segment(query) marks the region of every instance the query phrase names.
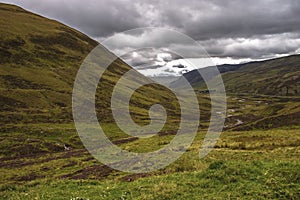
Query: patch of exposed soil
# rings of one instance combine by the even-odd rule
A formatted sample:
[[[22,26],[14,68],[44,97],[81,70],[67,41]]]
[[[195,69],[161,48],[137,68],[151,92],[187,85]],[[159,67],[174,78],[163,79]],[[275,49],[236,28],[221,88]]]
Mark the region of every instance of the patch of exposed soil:
[[[79,157],[83,156],[88,155],[88,153],[85,149],[82,149],[78,150],[73,150],[65,152],[59,155],[54,155],[54,156],[47,154],[37,154],[33,157],[34,156],[26,157],[20,157],[18,156],[13,159],[6,160],[3,157],[0,163],[0,168],[11,168],[9,169],[16,168],[20,168],[26,166],[32,165],[45,163],[48,162],[55,160],[61,159],[65,159],[75,157]],[[47,158],[38,160],[40,159],[38,158],[44,157],[47,156]]]
[[[76,179],[74,180],[83,179],[92,179],[101,180],[106,177],[110,175],[114,170],[104,165],[94,165],[96,166],[91,166],[77,171],[73,173],[67,174],[59,177],[61,178]]]
[[[31,181],[37,179],[43,178],[46,176],[42,175],[38,175],[35,173],[31,173],[29,174],[24,176],[18,177],[14,180],[19,181]]]
[[[177,133],[177,131],[171,130],[169,131],[159,132],[158,135],[161,136],[172,135],[176,135]]]
[[[148,177],[152,175],[148,173],[140,173],[138,174],[131,174],[121,178],[120,180],[130,182],[134,181],[138,179]]]
[[[130,137],[132,138],[127,138],[114,141],[113,140],[113,144],[117,145],[126,143],[131,142],[132,142],[138,139],[137,137]]]

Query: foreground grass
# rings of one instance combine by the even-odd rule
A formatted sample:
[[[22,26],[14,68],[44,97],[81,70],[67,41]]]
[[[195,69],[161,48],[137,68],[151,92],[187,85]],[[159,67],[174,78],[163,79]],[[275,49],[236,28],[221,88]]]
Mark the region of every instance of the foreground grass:
[[[43,154],[38,157],[26,157],[15,160],[4,160],[0,169],[1,182],[0,187],[0,199],[136,199],[246,199],[299,199],[300,193],[300,163],[299,159],[300,151],[300,134],[297,127],[293,128],[290,127],[265,131],[258,131],[224,132],[216,147],[206,158],[199,160],[198,153],[204,134],[199,133],[190,149],[179,160],[164,169],[148,174],[130,174],[111,170],[92,158],[83,150],[75,150],[51,154]],[[167,142],[173,136],[152,137],[148,142],[137,140],[120,145],[128,150],[139,151],[144,148],[149,150],[156,149]]]
[[[150,177],[137,180],[132,182],[118,181],[106,181],[84,180],[79,181],[69,180],[65,181],[59,180],[47,180],[31,182],[21,186],[6,185],[1,187],[1,196],[6,199],[202,199],[206,198],[213,199],[247,198],[260,199],[273,199],[277,198],[282,199],[298,199],[300,194],[300,180],[299,171],[300,164],[296,162],[265,162],[257,161],[241,163],[241,162],[214,161],[205,170],[194,172],[186,172]]]

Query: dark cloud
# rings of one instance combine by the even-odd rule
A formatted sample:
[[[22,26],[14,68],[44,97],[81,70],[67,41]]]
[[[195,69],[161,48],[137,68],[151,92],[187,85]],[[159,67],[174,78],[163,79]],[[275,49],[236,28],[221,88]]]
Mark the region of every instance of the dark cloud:
[[[272,57],[272,55],[289,54],[300,53],[300,35],[296,33],[282,33],[284,34],[264,35],[258,37],[242,38],[220,38],[217,40],[213,39],[202,41],[202,44],[209,53],[210,56],[221,57],[244,58],[252,58],[259,59],[265,57]]]
[[[60,21],[76,28],[95,38],[98,37],[105,37],[117,32],[139,27],[144,25],[142,13],[137,10],[135,4],[131,4],[130,1],[106,0],[89,0],[85,1],[75,0],[42,0],[44,1],[36,0],[25,1],[13,0],[6,0],[2,2],[8,2],[13,3],[40,14]]]
[[[143,1],[133,0],[89,0],[85,1],[73,0],[33,0],[29,1],[7,0],[7,2],[15,3],[40,13],[63,21],[71,25],[79,28],[94,37],[105,37],[114,33],[143,26],[162,26],[174,28],[182,31],[198,40],[204,39],[224,37],[249,37],[255,35],[281,33],[299,31],[300,27],[299,23],[300,15],[300,1],[296,0],[263,0],[259,1],[247,0],[233,0],[229,1],[215,0],[189,0],[188,2],[183,0],[166,0],[162,1],[158,0]]]
[[[264,0],[260,1],[244,0],[220,1],[214,0],[191,0],[187,2],[182,0],[169,0],[165,1],[147,1],[142,4],[144,8],[154,7],[156,11],[148,11],[156,14],[155,17],[156,18],[155,25],[161,25],[169,27],[173,27],[182,31],[197,40],[204,40],[212,38],[227,37],[250,37],[256,35],[281,33],[299,31],[300,27],[299,23],[300,15],[300,2],[297,0],[289,0],[285,1],[275,0]]]
[[[205,48],[210,56],[222,58],[252,58],[257,59],[286,54],[300,53],[300,0],[262,0],[258,1],[248,0],[233,0],[229,1],[219,0],[150,0],[146,1],[134,0],[89,0],[85,1],[73,0],[33,0],[27,1],[7,0],[5,1],[20,5],[25,8],[49,17],[56,19],[74,27],[101,41],[110,36],[117,34],[119,38],[110,48],[120,55],[146,45],[154,47],[168,49],[169,45],[175,45],[176,48],[189,53],[191,57],[197,57],[194,47],[179,41],[167,34],[154,34],[150,32],[138,31],[130,35],[124,33],[118,35],[117,33],[134,28],[150,26],[156,26],[170,28],[184,33],[196,40]],[[142,67],[149,65],[157,66],[157,55],[159,51],[145,52],[140,51],[135,57],[130,54],[123,58],[131,64]],[[176,59],[173,54],[170,59]]]

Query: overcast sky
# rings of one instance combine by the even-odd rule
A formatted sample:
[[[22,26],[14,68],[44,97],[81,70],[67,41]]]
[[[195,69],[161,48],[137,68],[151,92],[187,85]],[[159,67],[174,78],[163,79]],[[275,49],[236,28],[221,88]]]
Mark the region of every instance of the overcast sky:
[[[80,30],[100,42],[111,36],[120,32],[135,28],[153,26],[170,28],[186,34],[200,43],[214,60],[218,64],[226,62],[236,62],[262,59],[276,57],[291,54],[300,53],[300,0],[232,0],[228,1],[222,0],[149,0],[145,1],[137,0],[45,0],[7,0],[1,1],[19,5],[24,8],[48,17],[56,19],[64,23]],[[138,51],[135,53],[127,54],[126,59],[131,64],[143,67],[147,64],[146,60],[153,59],[148,65],[153,65],[163,59],[165,64],[178,57],[171,55],[166,55],[153,52]],[[122,35],[123,40],[115,46],[115,51],[122,51],[124,47],[132,45],[136,48],[146,40],[150,40],[155,41],[155,35],[142,33],[139,35]],[[193,49],[185,49],[192,53]],[[160,38],[159,43],[165,38]]]

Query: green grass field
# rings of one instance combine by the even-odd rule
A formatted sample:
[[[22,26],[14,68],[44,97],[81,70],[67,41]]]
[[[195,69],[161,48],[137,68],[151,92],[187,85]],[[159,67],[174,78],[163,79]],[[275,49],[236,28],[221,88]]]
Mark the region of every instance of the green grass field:
[[[192,145],[181,158],[167,167],[151,173],[133,174],[117,171],[103,165],[92,157],[83,147],[72,124],[21,124],[7,125],[6,132],[1,133],[0,142],[1,163],[0,168],[0,196],[4,199],[157,199],[293,199],[299,199],[300,191],[300,159],[300,128],[297,124],[277,127],[261,127],[251,126],[259,120],[279,115],[292,108],[295,110],[297,104],[289,98],[285,101],[280,97],[273,97],[271,104],[269,96],[259,97],[261,102],[257,105],[258,97],[232,96],[228,98],[228,115],[233,115],[226,122],[227,130],[223,132],[215,147],[208,156],[200,160],[199,153],[206,130],[205,123],[197,135]],[[147,152],[159,149],[168,144],[175,134],[173,126],[165,127],[162,133],[147,139],[137,139],[126,136],[114,123],[104,123],[103,128],[114,143],[127,150],[137,152]],[[245,121],[247,117],[242,119],[244,123],[237,125],[233,119],[238,119],[250,113],[260,118],[252,117]],[[64,143],[72,147],[68,152],[63,148]],[[204,96],[200,95],[204,103],[208,99]],[[269,104],[262,103],[267,100]],[[282,104],[286,106],[278,106]]]
[[[176,162],[161,170],[147,174],[130,174],[116,171],[104,166],[93,158],[83,149],[74,149],[64,152],[38,154],[9,159],[2,157],[0,174],[1,178],[0,196],[4,199],[135,199],[233,199],[298,199],[300,194],[300,175],[299,171],[300,165],[299,157],[300,149],[300,137],[299,128],[276,129],[265,131],[224,132],[214,150],[201,161],[197,155],[203,139],[203,132],[199,133],[190,149]],[[138,140],[122,144],[122,147],[132,150],[136,147],[146,149],[148,144],[152,148],[162,145],[161,141],[168,140],[168,135],[161,138],[151,138],[151,142],[143,145]]]

